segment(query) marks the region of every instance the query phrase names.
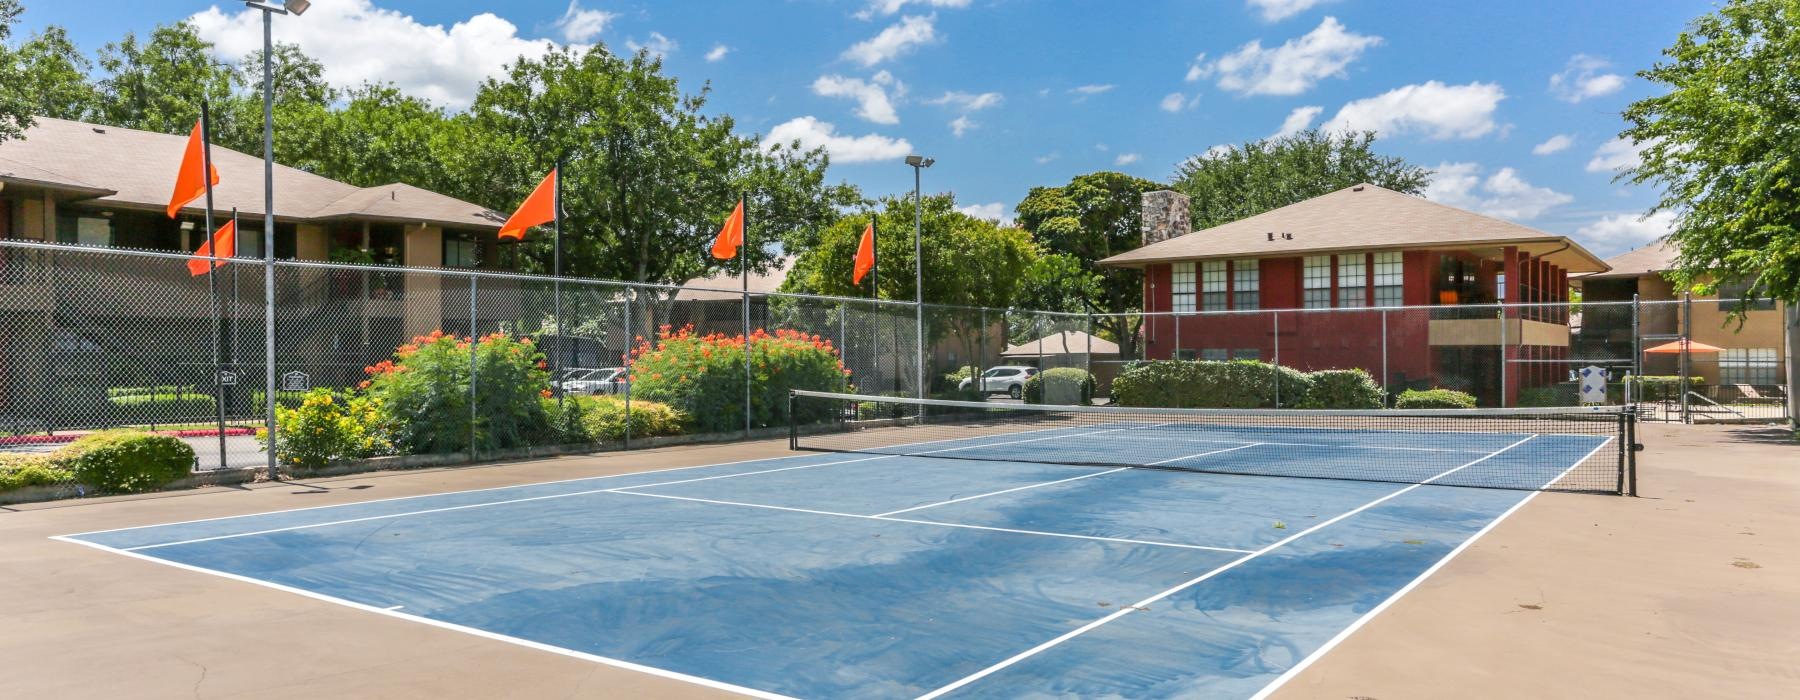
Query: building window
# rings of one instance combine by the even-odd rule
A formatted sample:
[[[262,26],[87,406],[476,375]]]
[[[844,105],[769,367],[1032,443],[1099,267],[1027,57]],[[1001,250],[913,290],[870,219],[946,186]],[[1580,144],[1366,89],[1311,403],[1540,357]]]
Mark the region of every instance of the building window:
[[[481,265],[481,244],[472,233],[445,231],[443,235],[443,266],[457,268],[475,268]]]
[[[93,246],[113,246],[113,232],[111,219],[99,216],[84,216],[72,214],[59,214],[56,218],[56,237],[59,242]]]
[[[1374,285],[1374,306],[1400,306],[1404,304],[1404,268],[1402,251],[1375,253],[1373,263]]]
[[[1195,311],[1195,262],[1177,262],[1171,264],[1171,311],[1179,313],[1191,313]]]
[[[1260,308],[1260,286],[1259,263],[1257,259],[1233,260],[1232,267],[1232,291],[1234,308],[1240,310],[1255,310]]]
[[[1366,305],[1367,283],[1365,261],[1365,254],[1345,254],[1336,256],[1338,274],[1338,307],[1362,307]]]
[[[1719,286],[1717,293],[1719,310],[1725,312],[1733,311],[1741,300],[1751,296],[1750,291],[1751,283],[1747,281],[1743,281]],[[1749,310],[1775,310],[1775,302],[1772,298],[1765,296],[1760,296],[1747,306]]]
[[[1260,349],[1256,348],[1240,348],[1233,351],[1232,355],[1233,359],[1242,360],[1251,360],[1255,361],[1261,359]]]
[[[1226,263],[1221,260],[1208,260],[1200,263],[1200,275],[1201,311],[1222,311],[1227,310],[1228,281]]]
[[[1776,348],[1727,348],[1721,351],[1718,363],[1722,384],[1776,385],[1779,368]]]
[[[1303,308],[1329,308],[1331,304],[1331,256],[1308,256],[1303,259],[1303,293],[1302,302]]]
[[[1227,350],[1223,348],[1205,348],[1201,350],[1200,359],[1207,361],[1225,361],[1229,359],[1229,355]]]

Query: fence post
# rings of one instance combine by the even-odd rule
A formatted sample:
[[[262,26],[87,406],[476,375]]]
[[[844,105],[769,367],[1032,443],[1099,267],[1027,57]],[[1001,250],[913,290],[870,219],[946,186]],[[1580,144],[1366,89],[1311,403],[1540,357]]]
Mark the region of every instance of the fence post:
[[[1634,394],[1641,392],[1640,388],[1633,386],[1634,382],[1641,385],[1643,376],[1641,342],[1641,307],[1639,295],[1634,293],[1632,298],[1631,315],[1632,343],[1632,351],[1633,355],[1631,369],[1634,381],[1627,381],[1622,392],[1623,400],[1626,405],[1635,405]]]
[[[1281,407],[1281,398],[1280,393],[1281,385],[1280,380],[1281,376],[1280,337],[1280,312],[1277,310],[1272,312],[1273,347],[1274,353],[1275,377],[1274,381],[1275,387],[1275,408]]]
[[[979,320],[980,324],[977,335],[977,354],[972,363],[971,382],[970,387],[975,390],[982,401],[986,398],[982,379],[985,363],[985,341],[987,332],[990,328],[987,317],[985,306],[979,310]]]
[[[478,420],[477,393],[476,389],[479,335],[476,327],[478,283],[478,276],[471,274],[469,280],[469,310],[470,370],[468,399],[470,406],[469,462],[475,462],[477,451],[476,445]]]
[[[1510,367],[1510,359],[1507,328],[1509,316],[1507,307],[1503,301],[1500,306],[1499,323],[1499,360],[1500,370],[1499,405],[1505,408],[1508,404],[1508,383]]]
[[[744,361],[745,376],[744,381],[744,435],[747,440],[750,436],[752,423],[752,414],[751,407],[753,386],[754,382],[751,355],[752,340],[751,335],[750,302],[750,294],[747,290],[747,279],[748,273],[746,261],[742,272],[746,288],[743,292],[742,311],[743,315]],[[748,254],[746,250],[743,254],[747,257]]]
[[[1690,382],[1689,378],[1691,369],[1689,348],[1691,344],[1692,297],[1691,292],[1684,292],[1681,313],[1681,319],[1679,369],[1680,375],[1678,389],[1680,396],[1680,405],[1682,423],[1691,423],[1689,395]]]
[[[1381,311],[1381,361],[1382,373],[1381,384],[1383,395],[1383,406],[1387,405],[1391,392],[1389,384],[1390,376],[1388,350],[1388,311],[1384,307]]]
[[[837,306],[838,327],[837,348],[840,360],[848,359],[848,353],[846,344],[847,336],[847,314],[848,302],[840,301]],[[847,379],[840,378],[840,388],[845,393],[849,393],[849,383]],[[844,376],[840,371],[840,377]]]
[[[624,328],[624,355],[622,364],[625,377],[624,402],[624,410],[625,414],[623,448],[629,451],[631,442],[631,393],[634,382],[633,351],[634,330],[631,319],[631,312],[635,302],[636,288],[627,286],[624,297],[625,301],[623,318]]]

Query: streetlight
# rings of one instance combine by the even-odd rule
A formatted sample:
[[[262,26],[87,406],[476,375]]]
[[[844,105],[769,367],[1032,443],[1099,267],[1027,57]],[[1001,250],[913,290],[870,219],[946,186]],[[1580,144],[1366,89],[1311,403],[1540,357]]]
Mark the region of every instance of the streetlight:
[[[284,0],[282,8],[255,1],[246,2],[247,7],[263,12],[263,145],[265,188],[263,235],[265,324],[265,404],[268,445],[266,464],[270,481],[277,481],[280,477],[275,448],[277,427],[275,418],[277,393],[275,359],[274,320],[275,316],[273,252],[275,245],[273,178],[273,119],[272,16],[276,14],[300,16],[310,8],[311,0]]]
[[[904,162],[915,169],[915,299],[916,321],[916,387],[917,397],[921,399],[926,397],[925,376],[925,357],[926,353],[923,317],[922,274],[923,267],[921,237],[922,233],[922,221],[921,174],[923,169],[932,166],[936,160],[918,155],[908,155]],[[921,416],[924,409],[921,405]]]

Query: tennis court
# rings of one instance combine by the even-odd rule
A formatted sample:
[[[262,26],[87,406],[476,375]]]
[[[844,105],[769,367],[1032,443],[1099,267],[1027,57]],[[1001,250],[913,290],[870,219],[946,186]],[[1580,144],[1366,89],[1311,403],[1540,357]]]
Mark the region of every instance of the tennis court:
[[[1616,414],[1519,411],[1450,418],[1428,412],[1383,414],[1215,412],[1002,409],[890,400],[903,413],[925,404],[928,414],[794,437],[804,452],[782,458],[368,502],[65,536],[59,539],[591,660],[762,697],[995,697],[1085,695],[1140,697],[1251,697],[1272,689],[1540,490],[1605,491],[1625,482],[1630,440]],[[868,400],[813,394],[833,415],[856,415],[831,405]]]

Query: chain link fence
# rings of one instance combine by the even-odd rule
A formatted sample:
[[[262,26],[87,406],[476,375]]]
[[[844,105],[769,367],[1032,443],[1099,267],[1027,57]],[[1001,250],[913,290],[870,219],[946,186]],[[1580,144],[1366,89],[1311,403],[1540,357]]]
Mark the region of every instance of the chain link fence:
[[[496,437],[502,426],[482,378],[480,354],[492,335],[534,342],[552,387],[544,420],[569,422],[568,402],[592,412],[622,411],[622,425],[587,436],[596,450],[635,446],[669,436],[645,414],[649,377],[633,378],[625,368],[633,354],[656,350],[670,336],[729,338],[784,334],[829,349],[842,368],[803,387],[873,395],[1011,399],[1011,383],[982,378],[1010,367],[1083,369],[1094,374],[1097,402],[1107,402],[1113,377],[1145,360],[1260,360],[1304,371],[1357,368],[1367,371],[1391,398],[1407,389],[1451,388],[1472,393],[1486,406],[1574,406],[1584,368],[1607,375],[1609,403],[1633,402],[1650,419],[1700,421],[1782,420],[1786,415],[1780,342],[1733,333],[1716,301],[1674,301],[1106,314],[1061,313],[547,277],[472,270],[439,270],[283,260],[274,262],[275,387],[265,381],[263,261],[243,258],[195,276],[189,255],[0,240],[0,450],[43,450],[90,431],[127,426],[174,434],[196,448],[198,470],[261,467],[268,460],[256,433],[265,426],[265,397],[272,388],[281,407],[298,407],[306,391],[321,388],[352,397],[399,348],[435,332],[467,340],[466,397],[443,397],[431,419],[465,424],[457,450],[474,459],[531,444],[538,436]],[[734,439],[785,425],[782,367],[752,351],[734,386],[708,396],[705,433]],[[1080,396],[1050,395],[1047,403],[1075,403]]]

